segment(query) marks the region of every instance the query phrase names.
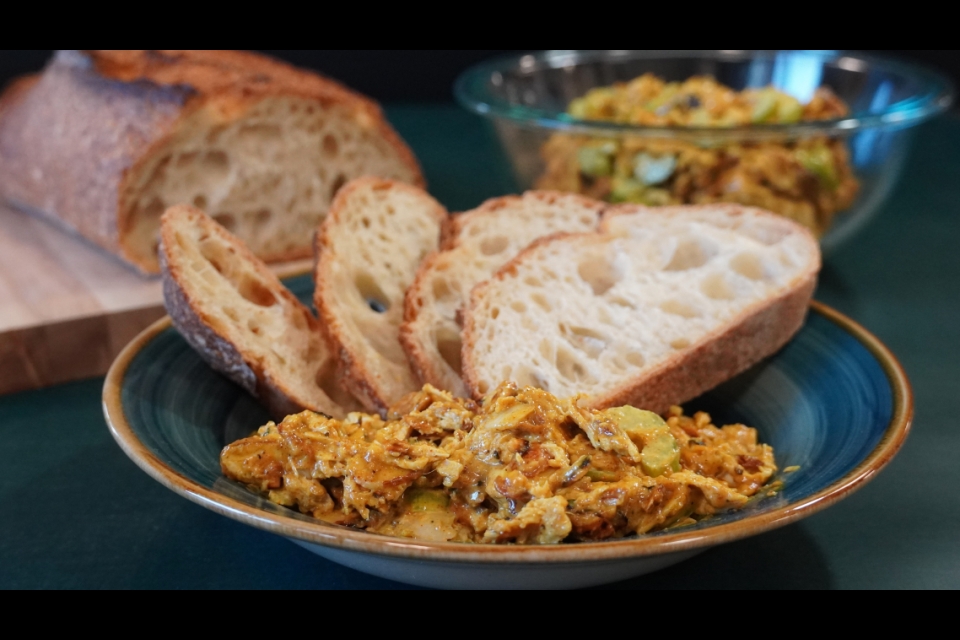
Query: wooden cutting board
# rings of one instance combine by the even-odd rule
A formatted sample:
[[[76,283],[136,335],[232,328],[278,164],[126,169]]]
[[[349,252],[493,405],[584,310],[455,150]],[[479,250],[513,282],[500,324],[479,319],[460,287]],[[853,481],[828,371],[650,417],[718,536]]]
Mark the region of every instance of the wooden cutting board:
[[[38,219],[0,204],[0,395],[104,374],[120,350],[143,329],[164,314],[160,280],[142,276],[115,258],[88,243]],[[277,266],[275,270],[282,276],[304,273],[311,268],[311,260]]]

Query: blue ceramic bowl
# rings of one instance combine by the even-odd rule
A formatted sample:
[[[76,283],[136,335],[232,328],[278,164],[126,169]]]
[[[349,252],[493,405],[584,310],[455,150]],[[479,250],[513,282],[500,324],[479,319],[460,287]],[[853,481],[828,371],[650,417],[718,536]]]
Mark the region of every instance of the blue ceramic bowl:
[[[169,318],[159,321],[134,340],[117,359],[107,377],[103,395],[106,418],[114,438],[133,461],[155,479],[182,496],[226,516],[284,536],[322,556],[368,573],[413,584],[441,587],[579,587],[625,579],[673,564],[710,546],[753,535],[790,523],[835,503],[867,482],[891,460],[906,438],[912,416],[912,395],[906,377],[893,355],[861,326],[823,305],[814,302],[804,328],[783,350],[744,374],[687,405],[689,410],[709,410],[717,423],[741,422],[758,428],[763,441],[773,445],[780,468],[800,467],[795,471],[778,475],[784,490],[756,500],[742,510],[724,513],[689,527],[615,541],[544,546],[510,546],[428,542],[393,538],[326,524],[269,502],[221,476],[218,454],[225,444],[248,435],[269,418],[253,398],[209,368],[170,325]],[[313,290],[309,277],[287,282],[300,299],[308,300]]]

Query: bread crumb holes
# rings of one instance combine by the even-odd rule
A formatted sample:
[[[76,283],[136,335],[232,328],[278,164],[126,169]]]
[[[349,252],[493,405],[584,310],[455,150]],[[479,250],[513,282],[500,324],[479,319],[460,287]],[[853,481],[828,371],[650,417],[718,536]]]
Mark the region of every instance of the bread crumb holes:
[[[249,274],[243,274],[237,288],[242,297],[252,303],[258,306],[267,307],[273,306],[277,301],[273,293],[261,282],[256,278]]]
[[[699,240],[686,239],[679,242],[668,264],[664,267],[664,271],[683,271],[698,268],[710,261],[717,254],[718,250],[714,244]]]
[[[701,283],[701,292],[709,298],[716,300],[731,300],[736,297],[735,293],[727,281],[726,277],[721,273],[714,273],[707,276]]]
[[[578,274],[591,288],[594,295],[601,296],[615,286],[623,277],[622,265],[615,255],[605,255],[599,251],[584,257],[578,265]]]
[[[749,279],[757,281],[762,280],[766,277],[764,265],[760,257],[753,253],[746,252],[736,255],[730,262],[731,268],[739,274]]]
[[[446,364],[459,376],[462,372],[462,363],[461,359],[462,345],[459,332],[451,331],[446,328],[442,328],[435,337],[436,346],[439,353]]]
[[[636,352],[629,352],[624,355],[626,362],[635,367],[643,367],[645,364],[645,359],[640,353]]]
[[[701,315],[700,311],[691,305],[677,300],[673,299],[665,302],[660,305],[660,308],[667,313],[686,318],[695,318]]]
[[[497,255],[506,250],[509,245],[509,239],[503,236],[493,236],[495,237],[485,238],[480,245],[480,249],[483,254],[489,256]]]

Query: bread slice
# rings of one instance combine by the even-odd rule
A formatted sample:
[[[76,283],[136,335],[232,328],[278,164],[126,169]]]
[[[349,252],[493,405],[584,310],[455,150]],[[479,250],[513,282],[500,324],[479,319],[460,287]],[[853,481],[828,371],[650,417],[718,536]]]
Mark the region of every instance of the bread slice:
[[[489,200],[476,209],[452,217],[451,230],[444,249],[425,260],[405,297],[404,321],[400,328],[400,341],[419,380],[461,396],[469,395],[461,379],[461,328],[456,318],[474,286],[485,280],[537,238],[559,232],[584,232],[596,230],[604,204],[581,196],[543,191],[531,191],[519,196],[508,196]]]
[[[317,253],[315,302],[325,332],[338,361],[342,384],[370,410],[384,412],[393,403],[421,386],[411,370],[399,341],[398,331],[403,315],[404,292],[413,281],[421,261],[438,247],[448,216],[446,210],[424,191],[398,182],[374,178],[365,178],[351,181],[341,189],[317,235],[316,248]]]
[[[785,218],[761,210],[732,205],[647,208],[630,204],[605,211],[601,234],[564,235],[538,241],[473,292],[464,328],[464,380],[474,396],[481,397],[504,379],[539,387],[562,397],[584,392],[587,405],[599,408],[629,404],[659,412],[689,400],[741,372],[782,347],[802,325],[820,266],[819,245],[808,230]]]
[[[422,177],[413,154],[386,121],[377,104],[335,82],[260,55],[235,51],[158,50],[92,51],[60,51],[35,82],[12,86],[0,114],[0,196],[16,206],[39,214],[105,248],[147,273],[159,272],[156,252],[161,213],[172,204],[193,203],[242,239],[255,254],[270,262],[311,257],[313,232],[326,213],[337,189],[352,178],[371,174],[422,185]]]
[[[281,417],[307,409],[339,418],[360,405],[336,383],[335,362],[327,348],[315,317],[281,283],[242,243],[200,210],[190,206],[175,206],[162,216],[160,254],[165,305],[177,329],[204,360],[259,399],[275,417]]]

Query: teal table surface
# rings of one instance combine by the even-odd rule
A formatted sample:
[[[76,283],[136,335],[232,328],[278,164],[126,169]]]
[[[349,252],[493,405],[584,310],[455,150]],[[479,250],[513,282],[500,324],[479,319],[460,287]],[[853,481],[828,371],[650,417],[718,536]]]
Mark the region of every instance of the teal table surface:
[[[610,587],[619,588],[960,588],[960,219],[960,118],[949,116],[927,124],[919,131],[903,178],[880,214],[851,241],[827,257],[816,297],[866,325],[898,355],[913,384],[916,402],[914,429],[902,451],[874,481],[848,499],[797,524],[711,550],[666,570]],[[226,519],[178,497],[149,478],[129,461],[110,437],[101,413],[101,378],[0,397],[0,461],[0,588],[405,588],[399,584],[368,576],[326,561],[281,538]],[[451,106],[388,108],[388,116],[421,159],[431,191],[452,210],[464,210],[513,188],[482,121]]]

